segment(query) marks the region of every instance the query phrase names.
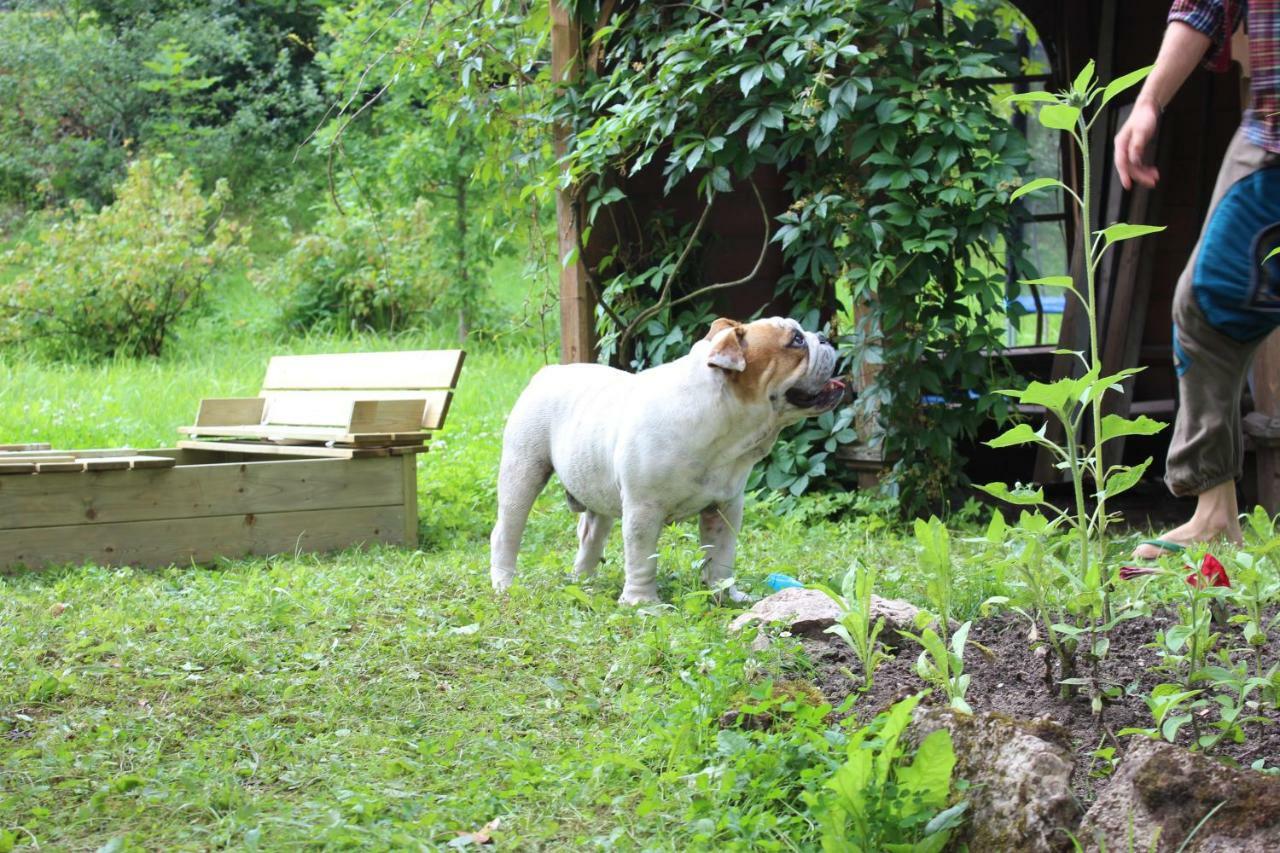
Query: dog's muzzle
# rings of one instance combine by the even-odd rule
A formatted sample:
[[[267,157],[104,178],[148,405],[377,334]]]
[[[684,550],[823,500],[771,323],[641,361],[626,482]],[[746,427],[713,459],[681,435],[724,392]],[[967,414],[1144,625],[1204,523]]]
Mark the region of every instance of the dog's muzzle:
[[[809,354],[808,370],[803,378],[787,391],[785,397],[790,404],[799,408],[825,411],[834,408],[844,397],[849,388],[843,380],[832,377],[836,363],[836,349],[824,335],[806,332],[805,336]]]

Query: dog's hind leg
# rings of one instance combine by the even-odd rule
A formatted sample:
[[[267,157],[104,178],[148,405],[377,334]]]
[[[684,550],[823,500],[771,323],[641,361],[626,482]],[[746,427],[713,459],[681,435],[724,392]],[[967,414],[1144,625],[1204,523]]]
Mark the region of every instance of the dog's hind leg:
[[[501,592],[510,586],[516,572],[517,556],[530,511],[537,497],[545,486],[551,474],[551,465],[538,454],[526,452],[526,448],[508,446],[504,445],[498,483],[497,519],[490,538],[491,550],[491,582],[494,589]]]
[[[589,510],[584,510],[580,516],[577,529],[580,546],[574,564],[574,579],[581,580],[594,576],[602,560],[607,541],[615,519],[611,517],[597,514]]]

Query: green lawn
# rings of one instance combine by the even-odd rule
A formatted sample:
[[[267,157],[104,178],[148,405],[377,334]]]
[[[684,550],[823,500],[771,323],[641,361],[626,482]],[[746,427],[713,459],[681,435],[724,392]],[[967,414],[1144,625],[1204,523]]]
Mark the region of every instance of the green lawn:
[[[668,530],[662,548],[664,606],[635,612],[614,605],[621,583],[616,536],[601,575],[580,591],[565,579],[574,552],[573,519],[554,487],[543,496],[527,533],[521,585],[503,599],[487,588],[487,547],[501,430],[508,407],[544,358],[536,345],[509,340],[472,346],[448,427],[420,464],[421,548],[268,559],[154,571],[81,566],[0,577],[0,848],[93,849],[119,839],[116,849],[438,845],[500,817],[496,838],[511,848],[792,846],[812,832],[811,819],[786,787],[806,774],[811,785],[831,768],[785,735],[753,733],[728,752],[715,720],[779,661],[724,636],[732,611],[714,608],[698,584],[696,528],[688,523]],[[261,324],[245,324],[243,334],[194,329],[161,361],[58,367],[11,356],[0,360],[0,441],[43,440],[65,447],[170,445],[202,396],[253,394],[270,353],[448,346],[447,334],[276,341]],[[831,523],[815,499],[809,513],[778,516],[770,505],[752,502],[741,551],[739,576],[750,591],[772,570],[820,581],[840,576],[853,554],[902,566],[901,543],[874,517]],[[920,597],[908,566],[887,570],[882,590]],[[990,591],[972,580],[965,599],[977,602]]]

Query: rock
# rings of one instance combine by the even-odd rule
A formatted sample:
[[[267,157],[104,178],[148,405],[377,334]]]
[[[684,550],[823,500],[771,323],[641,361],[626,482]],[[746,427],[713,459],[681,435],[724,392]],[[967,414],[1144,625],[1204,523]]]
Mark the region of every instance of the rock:
[[[1079,821],[1081,809],[1070,788],[1074,759],[1068,731],[1050,720],[1025,721],[994,713],[969,715],[946,708],[927,708],[917,711],[909,736],[916,743],[938,728],[946,728],[951,735],[956,756],[955,779],[968,780],[969,822],[952,844],[959,850],[965,843],[971,851],[1018,851],[1022,853],[1054,853],[1073,849],[1068,833]]]
[[[841,616],[841,609],[829,596],[818,590],[799,588],[787,588],[762,599],[749,610],[739,615],[729,626],[731,631],[739,631],[751,622],[784,623],[793,634],[818,637]],[[873,619],[884,617],[886,630],[913,629],[913,622],[919,609],[905,601],[885,599],[872,594],[871,605]]]
[[[1160,741],[1134,739],[1114,776],[1086,814],[1077,835],[1086,850],[1179,850],[1221,853],[1267,853],[1280,849],[1280,778],[1229,767],[1209,757]],[[1219,803],[1225,803],[1191,838],[1184,849],[1183,844],[1203,818]]]

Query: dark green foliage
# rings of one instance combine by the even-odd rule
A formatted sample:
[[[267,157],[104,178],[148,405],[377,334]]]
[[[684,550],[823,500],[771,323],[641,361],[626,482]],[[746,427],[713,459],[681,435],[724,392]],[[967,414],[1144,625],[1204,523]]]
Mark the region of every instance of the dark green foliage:
[[[286,159],[320,115],[323,106],[318,69],[312,60],[322,41],[319,25],[325,2],[242,3],[224,0],[198,4],[173,2],[107,2],[103,0],[18,0],[0,19],[0,200],[32,201],[83,198],[96,205],[106,202],[128,159],[138,150],[165,150],[178,155],[210,182],[225,176],[241,185],[250,178],[261,178]]]
[[[941,499],[957,478],[956,440],[971,435],[984,418],[1004,413],[1004,403],[986,394],[994,372],[984,350],[999,348],[1004,262],[994,254],[1006,222],[1008,191],[1025,159],[1025,145],[992,105],[988,87],[961,81],[1010,68],[1011,50],[987,20],[971,24],[906,0],[735,2],[645,3],[629,7],[605,40],[602,69],[560,100],[558,114],[577,128],[570,159],[574,176],[585,186],[588,225],[629,217],[623,178],[653,164],[665,177],[666,191],[693,185],[702,204],[750,183],[757,170],[769,166],[783,174],[792,203],[770,226],[788,265],[775,291],[811,329],[836,308],[849,365],[881,364],[878,379],[861,397],[863,407],[876,407],[907,510]],[[601,263],[599,284],[606,306],[599,319],[605,350],[620,362],[640,366],[662,359],[661,344],[680,328],[686,340],[706,318],[711,293],[690,258],[706,240],[698,227],[671,228],[660,220],[642,225],[647,243],[624,247]],[[793,442],[791,457],[806,458],[848,440],[843,427]],[[801,490],[829,471],[819,468],[770,471],[771,483]],[[923,395],[939,396],[945,404],[921,406]]]

